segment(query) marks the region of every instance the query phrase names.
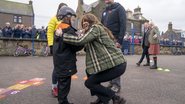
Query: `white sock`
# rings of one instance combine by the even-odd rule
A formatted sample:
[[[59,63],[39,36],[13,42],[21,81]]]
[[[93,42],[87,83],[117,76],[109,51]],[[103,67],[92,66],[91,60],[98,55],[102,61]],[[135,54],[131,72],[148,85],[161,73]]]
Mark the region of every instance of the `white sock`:
[[[57,85],[59,84],[52,84],[52,89],[57,88]]]

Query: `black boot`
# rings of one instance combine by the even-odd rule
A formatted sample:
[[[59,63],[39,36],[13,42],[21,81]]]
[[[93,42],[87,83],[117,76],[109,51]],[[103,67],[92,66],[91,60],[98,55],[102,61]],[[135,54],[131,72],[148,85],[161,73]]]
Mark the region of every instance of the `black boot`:
[[[125,99],[120,97],[120,96],[115,95],[112,99],[113,100],[113,104],[126,104],[126,100]]]
[[[90,103],[91,104],[103,104],[101,100],[99,98],[95,101]]]
[[[150,66],[150,63],[145,63],[147,64],[143,64],[143,66]]]
[[[154,65],[150,66],[150,69],[157,69],[157,57],[153,57],[154,61]]]

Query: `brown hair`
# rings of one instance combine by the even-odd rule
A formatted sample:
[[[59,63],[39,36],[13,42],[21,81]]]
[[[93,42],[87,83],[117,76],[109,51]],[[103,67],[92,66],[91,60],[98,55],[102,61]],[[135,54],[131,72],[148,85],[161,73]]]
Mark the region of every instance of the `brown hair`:
[[[61,7],[65,6],[69,6],[68,5],[64,3],[60,3],[57,10],[56,17]]]
[[[90,27],[95,24],[101,24],[99,25],[103,26],[104,30],[106,31],[108,36],[113,40],[115,40],[115,39],[112,33],[109,29],[102,25],[100,21],[98,20],[96,16],[90,13],[86,13],[88,14],[84,14],[81,21],[81,25],[83,28],[82,24],[83,26],[83,22],[88,22],[90,26]]]

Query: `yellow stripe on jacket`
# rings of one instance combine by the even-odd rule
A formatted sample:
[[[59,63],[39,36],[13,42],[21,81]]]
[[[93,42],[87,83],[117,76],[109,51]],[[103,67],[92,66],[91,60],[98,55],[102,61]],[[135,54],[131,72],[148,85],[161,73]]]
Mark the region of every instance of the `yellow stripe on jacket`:
[[[61,21],[58,21],[57,17],[55,16],[51,18],[48,24],[47,37],[48,42],[48,46],[52,46],[53,45],[54,33],[56,29],[57,28]]]

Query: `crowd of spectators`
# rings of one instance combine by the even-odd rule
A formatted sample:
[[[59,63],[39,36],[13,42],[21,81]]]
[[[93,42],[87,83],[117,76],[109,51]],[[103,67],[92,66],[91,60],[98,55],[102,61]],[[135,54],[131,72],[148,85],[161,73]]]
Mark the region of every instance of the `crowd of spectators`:
[[[22,24],[18,24],[13,27],[11,25],[9,22],[7,22],[4,27],[1,28],[0,26],[0,37],[12,38],[16,38],[23,39],[23,38],[30,39],[34,39],[32,38],[37,39],[44,39],[45,41],[46,37],[46,30],[47,32],[46,27],[45,29],[43,25],[40,29],[36,29],[36,27],[35,26],[29,27],[25,26]]]

